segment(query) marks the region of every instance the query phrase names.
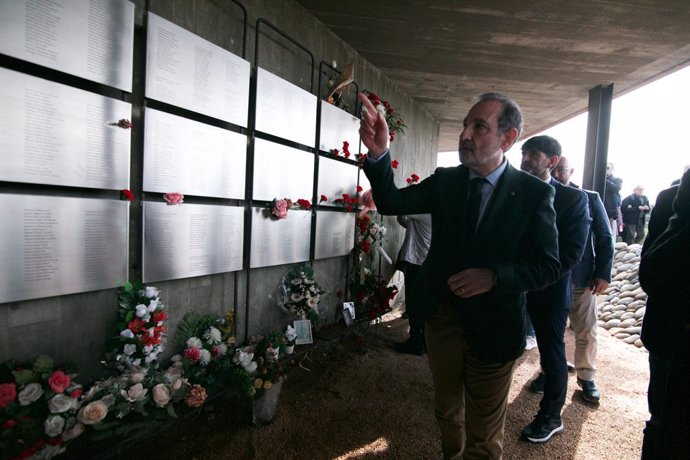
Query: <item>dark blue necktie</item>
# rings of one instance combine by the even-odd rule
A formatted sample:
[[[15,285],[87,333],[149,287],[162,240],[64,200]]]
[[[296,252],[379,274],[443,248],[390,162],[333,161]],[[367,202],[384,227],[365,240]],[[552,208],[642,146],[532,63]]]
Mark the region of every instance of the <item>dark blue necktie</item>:
[[[479,177],[474,177],[469,184],[469,191],[466,206],[466,219],[465,238],[466,242],[471,242],[474,238],[477,226],[481,201],[481,187],[484,182],[486,182],[486,179]]]

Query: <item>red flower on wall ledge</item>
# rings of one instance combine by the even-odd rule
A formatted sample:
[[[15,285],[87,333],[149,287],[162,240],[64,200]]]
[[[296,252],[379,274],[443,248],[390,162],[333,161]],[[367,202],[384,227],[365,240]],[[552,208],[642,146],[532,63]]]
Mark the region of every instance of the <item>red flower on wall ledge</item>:
[[[133,123],[130,120],[122,118],[124,119],[121,119],[116,122],[109,123],[110,126],[114,126],[118,127],[122,129],[130,129],[133,127]]]

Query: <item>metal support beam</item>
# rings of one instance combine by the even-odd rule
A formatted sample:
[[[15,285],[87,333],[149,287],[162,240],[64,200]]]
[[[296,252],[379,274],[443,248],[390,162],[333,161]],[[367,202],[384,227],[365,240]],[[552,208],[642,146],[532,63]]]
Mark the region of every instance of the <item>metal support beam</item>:
[[[583,171],[583,188],[598,191],[603,201],[605,184],[605,177],[607,161],[613,88],[613,84],[605,86],[599,85],[589,90],[588,121],[586,142],[585,161]]]

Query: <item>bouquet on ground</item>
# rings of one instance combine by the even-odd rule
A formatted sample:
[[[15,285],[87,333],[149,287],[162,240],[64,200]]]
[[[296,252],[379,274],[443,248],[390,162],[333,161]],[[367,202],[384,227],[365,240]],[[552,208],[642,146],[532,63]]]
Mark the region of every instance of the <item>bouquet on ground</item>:
[[[299,265],[293,266],[283,278],[280,287],[280,292],[279,305],[285,308],[303,319],[310,319],[314,324],[318,323],[319,317],[319,306],[320,298],[326,291],[321,288],[314,278],[314,272],[312,268],[300,263]]]
[[[227,344],[234,344],[235,340],[234,334],[226,323],[230,316],[221,317],[213,314],[201,315],[192,311],[185,314],[179,324],[175,337],[177,343],[182,350],[180,354],[174,356],[173,360],[181,363],[182,372],[191,384],[200,385],[213,392],[238,384],[242,386],[242,381],[246,378],[242,369],[234,360],[234,350]]]
[[[148,366],[156,363],[157,357],[164,350],[165,334],[164,322],[168,317],[164,306],[160,300],[158,289],[151,286],[143,287],[132,283],[128,281],[120,291],[119,296],[119,320],[117,324],[118,336],[111,341],[111,352],[108,358],[112,358],[121,372],[129,367]]]
[[[268,390],[274,385],[280,383],[287,378],[287,373],[293,364],[293,361],[287,361],[278,359],[266,358],[276,352],[284,342],[283,334],[279,332],[273,332],[263,336],[252,337],[249,341],[249,345],[245,349],[252,352],[253,362],[257,365],[252,375],[253,382],[252,387],[252,392],[254,399],[258,399]]]
[[[0,458],[26,458],[34,456],[41,458],[50,458],[65,451],[65,445],[83,433],[84,427],[82,420],[84,410],[81,407],[82,386],[74,382],[75,373],[66,366],[57,366],[52,358],[45,355],[37,356],[33,364],[21,365],[13,361],[7,361],[0,366],[0,425],[2,429],[0,440]]]

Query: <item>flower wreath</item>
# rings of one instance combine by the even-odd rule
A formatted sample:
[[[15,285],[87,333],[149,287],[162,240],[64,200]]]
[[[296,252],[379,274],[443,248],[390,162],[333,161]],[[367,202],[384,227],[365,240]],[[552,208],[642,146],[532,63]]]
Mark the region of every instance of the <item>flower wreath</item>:
[[[301,264],[293,267],[284,275],[280,287],[280,294],[279,305],[293,313],[303,318],[311,320],[313,323],[317,323],[319,319],[319,308],[320,296],[326,292],[319,285],[314,279],[314,272],[312,268]]]

